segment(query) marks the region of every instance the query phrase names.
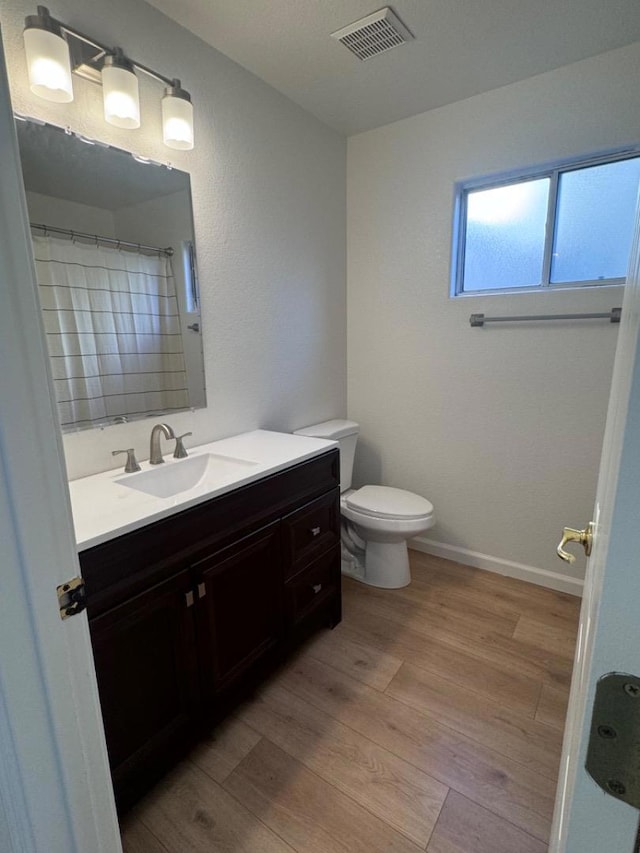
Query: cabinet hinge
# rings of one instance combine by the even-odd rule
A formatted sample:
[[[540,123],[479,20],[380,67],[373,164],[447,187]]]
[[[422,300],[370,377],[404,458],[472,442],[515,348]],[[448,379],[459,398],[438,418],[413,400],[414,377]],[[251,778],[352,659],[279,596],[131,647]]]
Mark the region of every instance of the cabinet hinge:
[[[57,593],[60,617],[64,620],[85,610],[87,605],[85,583],[81,577],[75,577],[65,583],[57,587]]]

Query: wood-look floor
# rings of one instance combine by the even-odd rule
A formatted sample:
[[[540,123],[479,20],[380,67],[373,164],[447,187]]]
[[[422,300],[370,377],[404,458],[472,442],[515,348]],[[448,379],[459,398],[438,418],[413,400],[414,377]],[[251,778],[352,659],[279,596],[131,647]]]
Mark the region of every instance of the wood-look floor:
[[[543,853],[547,850],[580,603],[573,597],[411,551],[413,583],[403,590],[382,591],[344,580],[344,621],[334,630],[316,635],[285,668],[150,793],[122,825],[125,853],[382,853]]]

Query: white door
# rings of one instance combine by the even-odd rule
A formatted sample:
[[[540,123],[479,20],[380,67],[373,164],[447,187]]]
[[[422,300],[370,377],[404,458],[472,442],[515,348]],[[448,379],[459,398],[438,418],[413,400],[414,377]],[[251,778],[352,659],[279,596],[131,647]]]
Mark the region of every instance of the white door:
[[[554,853],[632,853],[635,849],[639,812],[631,806],[605,793],[586,772],[585,764],[596,682],[604,675],[613,672],[640,675],[640,336],[640,219],[639,215],[629,269],[604,442],[594,516],[595,528],[593,551],[588,563],[578,642],[550,850]]]
[[[0,44],[0,270],[0,848],[3,853],[117,853],[121,850],[101,718],[86,613],[61,622],[57,607],[56,587],[79,572],[57,415],[53,401],[37,295],[17,143],[10,102],[4,58]]]

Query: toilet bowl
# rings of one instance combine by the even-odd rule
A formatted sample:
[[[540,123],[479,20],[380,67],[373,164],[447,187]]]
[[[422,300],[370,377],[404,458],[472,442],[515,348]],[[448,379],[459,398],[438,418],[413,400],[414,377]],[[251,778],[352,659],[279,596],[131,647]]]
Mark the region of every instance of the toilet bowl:
[[[353,566],[354,572],[348,572],[348,566],[344,567],[346,573],[352,574],[364,583],[381,588],[398,588],[408,585],[411,579],[407,547],[407,540],[424,532],[435,524],[434,506],[427,500],[410,492],[391,487],[367,485],[357,490],[349,490],[341,496],[341,513],[344,526],[351,525],[356,534],[364,544],[364,564],[359,567],[365,571],[360,575],[357,570],[358,566]]]
[[[407,540],[424,532],[435,524],[434,507],[428,500],[411,492],[387,486],[367,485],[357,489],[351,489],[353,463],[359,427],[354,421],[333,420],[295,431],[299,434],[336,440],[340,448],[340,468],[342,543],[342,572],[366,584],[382,588],[398,588],[408,585],[411,579],[407,546]]]

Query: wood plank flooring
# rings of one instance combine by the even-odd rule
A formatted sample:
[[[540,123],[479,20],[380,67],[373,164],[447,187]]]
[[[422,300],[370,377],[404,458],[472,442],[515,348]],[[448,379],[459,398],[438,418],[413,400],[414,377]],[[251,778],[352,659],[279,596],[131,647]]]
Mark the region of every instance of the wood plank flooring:
[[[264,685],[259,694],[210,736],[141,802],[121,827],[125,853],[416,853],[543,853],[547,850],[580,604],[574,597],[411,551],[413,583],[403,590],[381,591],[344,579],[344,619],[334,631],[322,631]]]

